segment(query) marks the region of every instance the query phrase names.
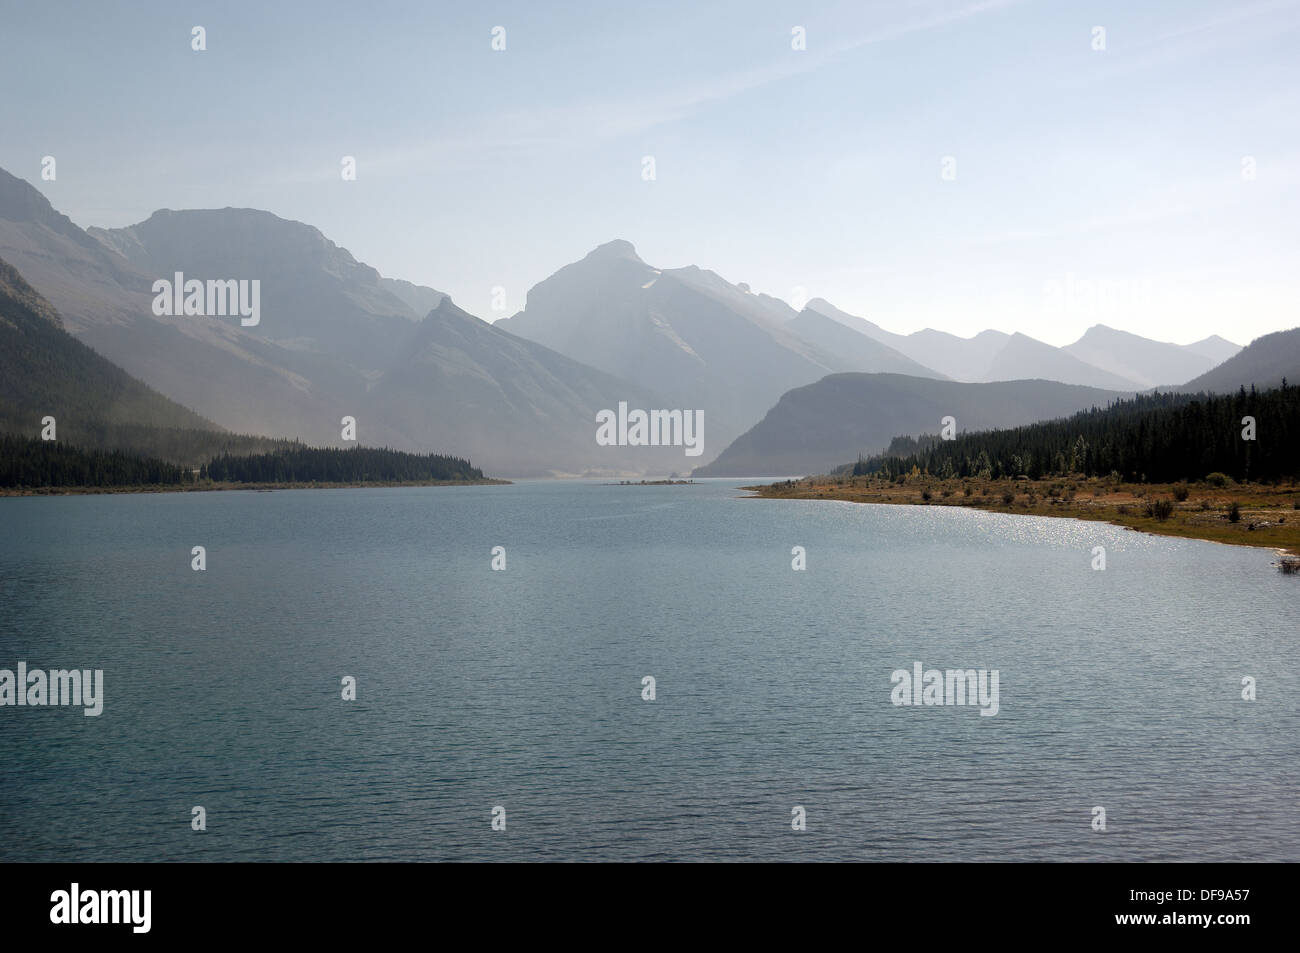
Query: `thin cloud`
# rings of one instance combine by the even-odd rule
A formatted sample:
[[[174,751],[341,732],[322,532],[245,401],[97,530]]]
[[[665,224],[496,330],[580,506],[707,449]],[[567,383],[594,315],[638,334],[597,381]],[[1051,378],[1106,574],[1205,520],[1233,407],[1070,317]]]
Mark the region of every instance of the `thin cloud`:
[[[1270,42],[1279,36],[1300,29],[1300,3],[1295,0],[1275,0],[1238,9],[1229,14],[1212,17],[1159,35],[1145,41],[1139,40],[1128,48],[1123,37],[1111,32],[1107,62],[1099,69],[1078,77],[1082,84],[1107,80],[1208,55],[1228,49]]]
[[[888,26],[848,39],[786,57],[781,61],[724,76],[710,84],[642,100],[596,101],[537,110],[531,109],[487,117],[478,126],[429,142],[381,151],[366,158],[368,175],[396,174],[415,165],[425,171],[439,171],[483,164],[485,156],[541,149],[579,148],[595,139],[605,141],[643,134],[654,128],[686,119],[704,109],[767,86],[820,70],[861,49],[954,24],[1020,4],[1025,0],[982,0],[903,23]],[[283,182],[321,182],[337,177],[337,170],[326,168],[317,173],[291,173]]]

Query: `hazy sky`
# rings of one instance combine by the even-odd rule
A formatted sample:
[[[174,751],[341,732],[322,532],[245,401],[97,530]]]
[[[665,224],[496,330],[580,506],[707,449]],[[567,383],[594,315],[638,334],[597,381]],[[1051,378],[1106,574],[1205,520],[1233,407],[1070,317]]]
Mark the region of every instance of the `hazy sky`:
[[[967,335],[991,326],[1063,345],[1098,321],[1182,344],[1215,332],[1239,342],[1300,323],[1300,3],[1271,0],[1069,2],[1025,0],[895,2],[465,3],[73,3],[0,0],[0,166],[30,181],[79,225],[128,226],[159,208],[250,206],[309,223],[382,273],[444,289],[465,309],[491,320],[522,308],[527,288],[604,241],[625,237],[654,266],[698,265],[787,300],[816,295],[899,332],[930,326]],[[57,158],[57,181],[40,180],[42,156]],[[356,156],[357,181],[341,179],[341,156]],[[192,26],[206,28],[206,51],[191,50]],[[491,311],[493,287],[506,289],[506,311]],[[505,51],[491,49],[493,27],[505,27]],[[792,28],[805,28],[806,50],[792,50]],[[656,179],[643,179],[643,156],[654,156]],[[955,159],[955,179],[944,180],[944,157]]]

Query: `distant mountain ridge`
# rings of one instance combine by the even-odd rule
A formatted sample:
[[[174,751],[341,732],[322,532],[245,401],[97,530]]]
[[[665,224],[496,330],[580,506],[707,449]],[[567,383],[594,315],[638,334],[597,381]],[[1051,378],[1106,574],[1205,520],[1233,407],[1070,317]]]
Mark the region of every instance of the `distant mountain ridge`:
[[[595,413],[627,400],[635,406],[704,410],[706,462],[763,420],[787,392],[845,372],[904,375],[933,381],[1051,379],[1122,392],[1179,383],[1159,379],[1202,364],[1207,368],[1236,346],[1214,336],[1187,346],[1162,344],[1099,326],[1065,349],[993,330],[966,339],[932,330],[898,336],[816,298],[802,311],[695,265],[663,270],[643,262],[626,240],[609,241],[532,287],[522,311],[491,326],[466,313],[435,289],[384,277],[311,226],[253,209],[161,210],[129,228],[81,230],[27,183],[0,170],[0,251],[61,314],[67,331],[145,384],[231,430],[337,446],[341,416],[358,416],[362,442],[469,457],[491,474],[505,476],[656,474],[682,470],[691,462],[664,448],[598,447],[594,441]],[[238,319],[153,315],[153,281],[179,273],[198,279],[260,279],[263,318],[257,327],[241,328]]]
[[[1300,381],[1300,327],[1268,334],[1256,339],[1238,353],[1213,369],[1187,382],[1176,389],[1184,393],[1209,392],[1225,393],[1244,388],[1268,389],[1279,386],[1284,379],[1293,386]]]
[[[416,313],[405,299],[419,300],[417,286],[396,286],[402,294],[394,293],[374,268],[356,261],[351,254],[327,239],[317,228],[257,210],[228,208],[211,210],[157,211],[141,224],[119,229],[88,228],[88,233],[116,251],[146,275],[169,278],[177,271],[202,279],[247,278],[260,280],[262,321],[254,334],[282,343],[293,349],[330,355],[348,355],[363,370],[381,369],[398,355],[404,333],[428,311]],[[423,288],[428,295],[441,299],[442,293]]]
[[[1159,342],[1097,324],[1088,330],[1077,342],[1058,348],[1025,335],[986,330],[969,339],[928,328],[908,335],[894,334],[863,318],[845,313],[822,298],[813,298],[807,306],[953,379],[971,382],[1026,379],[1043,379],[1120,390],[1139,390],[1178,384],[1205,372],[1239,351],[1240,347],[1215,335],[1186,346]]]
[[[220,430],[215,424],[139,382],[65,331],[57,311],[7,262],[0,258],[0,431],[35,438],[43,432],[45,419],[53,418],[55,440],[91,448],[131,448],[142,444],[143,432],[151,429]]]
[[[387,444],[406,442],[445,448],[464,458],[500,460],[507,451],[519,469],[529,460],[555,460],[550,469],[556,474],[581,475],[583,468],[563,469],[562,460],[586,461],[585,470],[606,465],[611,473],[645,464],[662,473],[688,469],[689,461],[680,447],[614,448],[595,446],[596,416],[598,410],[616,407],[619,400],[631,401],[634,407],[661,406],[652,392],[605,374],[530,341],[512,335],[465,312],[446,297],[405,342],[402,356],[385,372],[362,401],[362,417],[378,430],[375,439]],[[496,409],[489,422],[480,414],[437,411],[460,407]]]
[[[488,324],[456,308],[442,292],[383,278],[310,226],[251,209],[162,211],[133,227],[86,233],[60,214],[29,183],[0,172],[0,251],[63,316],[69,332],[138,379],[183,405],[196,407],[217,424],[239,432],[298,439],[313,445],[340,446],[341,418],[356,417],[358,443],[467,457],[492,476],[627,475],[681,471],[689,461],[679,448],[597,446],[596,413],[625,400],[661,407],[651,389],[615,378]],[[261,283],[261,323],[241,328],[238,318],[153,315],[153,281],[179,272],[197,279],[258,279]],[[426,302],[435,305],[422,315],[414,309]]]
[[[968,340],[945,332],[926,329],[906,335],[889,332],[867,319],[844,312],[823,298],[817,297],[808,302],[807,308],[827,316],[848,328],[886,344],[913,360],[922,360],[941,374],[955,380],[980,380],[1000,349],[1004,346],[1011,336],[1003,332],[988,329]]]
[[[693,266],[664,270],[645,263],[627,240],[607,242],[540,282],[529,291],[524,309],[495,325],[577,360],[661,393],[671,407],[703,410],[713,448],[720,448],[760,418],[785,390],[812,382],[830,373],[848,370],[890,370],[937,378],[933,371],[876,342],[844,337],[834,325],[815,314],[798,314],[780,299],[751,293],[746,285],[731,283],[712,272]]]
[[[1137,335],[1098,324],[1088,329],[1080,339],[1060,349],[1093,366],[1146,387],[1154,387],[1185,382],[1207,371],[1227,357],[1216,359],[1212,354],[1239,350],[1235,345],[1216,337],[1183,346],[1154,341]]]
[[[826,473],[857,456],[882,452],[896,436],[940,433],[943,417],[954,416],[958,432],[1014,426],[1062,416],[1110,402],[1121,395],[1117,392],[1041,380],[975,383],[931,380],[893,374],[837,374],[786,393],[758,425],[733,442],[715,461],[692,472],[694,476],[791,476]]]
[[[877,368],[877,372],[898,373],[921,377],[947,378],[943,375],[910,359],[895,349],[853,329],[811,308],[806,308],[787,323],[786,327],[801,338],[819,347],[828,353],[837,355],[852,365]]]
[[[364,391],[365,379],[315,355],[290,350],[222,320],[154,316],[151,309],[153,276],[141,271],[120,253],[80,229],[59,212],[31,185],[0,170],[0,253],[59,311],[70,334],[139,380],[185,406],[200,408],[209,419],[237,432],[302,438],[315,444],[337,433],[321,406],[323,399],[347,403]]]
[[[1182,346],[1187,349],[1203,356],[1213,361],[1216,365],[1227,360],[1242,350],[1241,346],[1233,343],[1217,335],[1212,335],[1198,341]]]

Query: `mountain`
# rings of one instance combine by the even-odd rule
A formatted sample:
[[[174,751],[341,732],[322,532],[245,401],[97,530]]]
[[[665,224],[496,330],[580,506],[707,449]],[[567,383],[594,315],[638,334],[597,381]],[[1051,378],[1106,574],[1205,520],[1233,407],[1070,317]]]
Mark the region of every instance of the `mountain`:
[[[1284,377],[1292,387],[1300,380],[1300,326],[1286,331],[1277,332],[1257,338],[1235,355],[1211,370],[1175,389],[1186,393],[1207,392],[1224,393],[1254,386],[1260,390],[1279,386]]]
[[[206,417],[230,429],[246,433],[296,437],[315,443],[338,435],[336,406],[354,404],[365,390],[365,378],[333,361],[252,335],[234,319],[154,316],[152,282],[161,275],[145,274],[118,252],[74,225],[29,184],[0,170],[0,253],[62,314],[66,331],[133,376],[181,404],[201,410]],[[256,277],[236,275],[207,274],[197,261],[184,269],[196,277]]]
[[[822,298],[813,298],[807,307],[827,316],[839,323],[890,347],[896,351],[952,379],[970,381],[984,380],[989,366],[1010,338],[1008,334],[993,330],[986,330],[969,339],[928,328],[908,335],[890,332],[863,318],[849,314]]]
[[[1210,359],[1215,366],[1232,357],[1241,351],[1242,347],[1231,342],[1217,335],[1212,335],[1199,341],[1184,346],[1187,350]]]
[[[448,295],[427,287],[414,284],[405,280],[380,277],[378,286],[401,300],[410,310],[413,317],[417,320],[439,306]]]
[[[1142,389],[1137,381],[1103,370],[1085,362],[1065,351],[1020,333],[1014,333],[998,352],[986,372],[985,379],[991,381],[1003,381],[1037,379],[1124,391],[1134,391]]]
[[[686,471],[694,461],[681,447],[596,447],[596,412],[616,408],[621,399],[634,408],[661,407],[662,403],[651,391],[602,373],[533,342],[514,336],[456,307],[445,297],[404,345],[404,356],[379,379],[362,404],[358,419],[370,421],[372,439],[391,446],[435,446],[452,455],[488,462],[486,473],[534,476]],[[705,440],[711,440],[706,419]]]
[[[864,372],[909,374],[914,376],[935,378],[943,376],[902,354],[893,348],[861,333],[811,308],[806,308],[784,326],[796,335]]]
[[[798,314],[778,299],[751,293],[745,285],[733,285],[712,272],[694,266],[659,270],[643,261],[629,242],[616,240],[599,247],[531,288],[522,311],[495,326],[547,346],[572,358],[661,393],[671,408],[703,409],[713,447],[722,447],[761,417],[783,392],[840,370],[888,370],[937,376],[888,349],[853,342],[846,347],[838,329],[812,315]]]
[[[1198,342],[1208,354],[1196,349],[1197,345],[1185,346],[1155,341],[1099,324],[1088,329],[1079,340],[1060,349],[1090,365],[1146,387],[1182,383],[1206,372],[1226,357],[1216,360],[1209,353],[1235,348],[1231,343],[1217,337]]]
[[[59,213],[30,184],[0,171],[0,257],[7,258],[62,315],[69,333],[141,381],[230,430],[339,447],[342,417],[356,417],[358,442],[404,450],[465,455],[493,476],[668,474],[697,462],[678,449],[597,446],[595,413],[626,400],[634,407],[665,406],[652,388],[621,381],[494,328],[456,308],[441,292],[383,278],[310,226],[248,209],[161,211],[135,226],[87,233]],[[172,280],[176,271],[201,280],[243,279],[260,281],[260,322],[245,328],[238,317],[155,316],[153,281]],[[724,445],[706,428],[705,447]],[[458,441],[456,447],[435,442],[444,437]],[[435,305],[422,314],[414,309],[432,301]]]
[[[868,320],[843,311],[822,297],[815,297],[808,301],[806,309],[825,315],[840,324],[900,351],[909,346],[909,336],[889,332]]]
[[[892,374],[837,374],[784,394],[762,421],[727,447],[715,461],[694,471],[694,476],[788,476],[824,473],[861,454],[883,451],[895,436],[940,432],[944,416],[954,416],[959,432],[1014,426],[1066,415],[1095,406],[1103,406],[1120,395],[1112,391],[1040,380],[976,383],[931,380]]]
[[[1044,378],[1128,391],[1143,385],[1028,337],[989,331],[968,340],[931,330],[896,336],[818,300],[802,312],[696,266],[662,270],[646,264],[627,241],[610,241],[531,288],[523,311],[489,328],[434,289],[383,277],[309,225],[253,209],[163,210],[128,228],[82,230],[27,183],[0,170],[0,254],[60,313],[67,332],[142,383],[230,431],[337,446],[343,416],[358,417],[359,441],[403,450],[463,455],[496,476],[596,473],[631,476],[667,473],[697,462],[662,448],[597,446],[594,414],[627,401],[632,408],[704,411],[706,461],[761,419],[785,393],[836,373],[859,372],[1000,379]],[[155,315],[153,283],[178,273],[193,281],[258,281],[260,321],[245,327],[239,316]],[[1209,338],[1185,349],[1221,353],[1228,342]]]
[[[989,381],[989,369],[1011,339],[1011,335],[992,329],[985,330],[970,338],[963,338],[953,334],[926,328],[907,336],[908,343],[903,352],[928,360],[932,366],[957,380],[972,381]]]
[[[1176,379],[1127,372],[1121,357],[1123,344],[1100,333],[1086,336],[1069,348],[1057,348],[1023,334],[986,330],[969,339],[928,328],[905,336],[889,332],[869,321],[844,312],[819,297],[809,302],[809,307],[953,379],[963,381],[993,381],[1039,379],[1121,390],[1137,390]],[[1149,354],[1145,363],[1160,369],[1162,360],[1172,368],[1187,367],[1186,376],[1193,376],[1208,367],[1205,358],[1179,348],[1130,335],[1133,343],[1142,342],[1142,354]],[[1180,356],[1182,364],[1164,351],[1168,347]],[[1094,363],[1092,356],[1101,356],[1105,363]]]
[[[398,356],[406,332],[443,297],[438,291],[382,279],[374,268],[359,262],[313,227],[259,210],[228,208],[216,210],[157,211],[145,221],[124,229],[88,229],[88,233],[119,253],[144,274],[169,279],[177,272],[199,279],[243,278],[260,280],[260,323],[249,332],[295,350],[318,355],[344,355],[360,371],[381,369]],[[430,307],[418,312],[407,301],[433,301]]]
[[[7,262],[0,258],[0,431],[35,437],[41,434],[43,417],[54,416],[58,441],[91,448],[108,447],[131,449],[143,429],[174,428],[215,431],[216,425],[146,386],[64,331],[59,313]]]

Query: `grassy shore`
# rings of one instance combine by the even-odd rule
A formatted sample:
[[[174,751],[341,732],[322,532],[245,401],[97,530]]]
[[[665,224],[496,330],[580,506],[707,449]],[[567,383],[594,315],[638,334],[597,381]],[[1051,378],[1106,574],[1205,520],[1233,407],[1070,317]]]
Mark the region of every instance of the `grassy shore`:
[[[0,488],[0,497],[137,493],[198,492],[244,490],[260,491],[306,489],[367,488],[489,485],[508,485],[512,481],[486,478],[481,480],[433,481],[309,482],[279,483],[247,483],[202,481],[194,483],[100,487],[86,486],[71,486]]]
[[[762,498],[773,499],[837,500],[863,503],[959,506],[1013,514],[1099,520],[1150,533],[1285,550],[1291,556],[1300,555],[1300,487],[1231,483],[1129,484],[1084,477],[1031,480],[1023,479],[942,479],[922,475],[906,477],[901,484],[876,477],[815,477],[747,488]],[[1238,520],[1230,519],[1234,502],[1237,506]]]

